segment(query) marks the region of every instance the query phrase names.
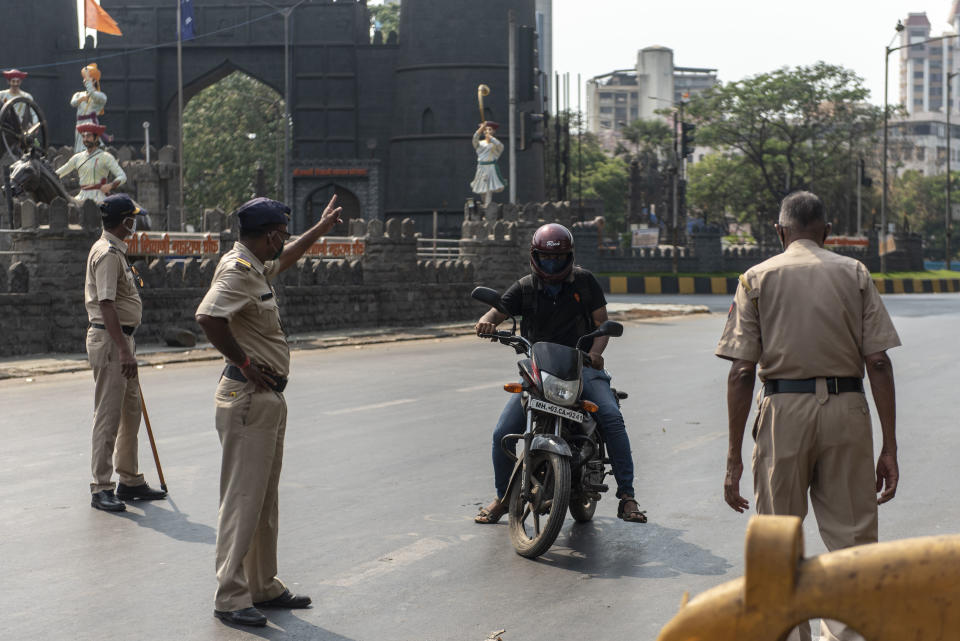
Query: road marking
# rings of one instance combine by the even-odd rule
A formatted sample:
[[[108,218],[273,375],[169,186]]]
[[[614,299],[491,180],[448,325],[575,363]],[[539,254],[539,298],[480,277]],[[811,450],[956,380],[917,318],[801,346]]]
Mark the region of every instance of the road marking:
[[[338,415],[362,411],[377,409],[416,402],[419,399],[400,399],[381,403],[354,407],[331,411],[325,412],[326,415]]]
[[[419,561],[451,546],[455,542],[436,538],[425,538],[394,551],[386,554],[376,560],[360,564],[350,571],[332,579],[321,582],[321,584],[339,587],[351,587],[368,580],[376,578]]]
[[[722,431],[704,435],[687,442],[679,445],[673,448],[672,452],[675,453],[694,448],[722,437],[727,434],[727,432]]]
[[[478,385],[460,388],[453,390],[459,393],[464,393],[478,391],[498,387],[502,387],[503,382],[499,381],[497,382],[487,383]]]

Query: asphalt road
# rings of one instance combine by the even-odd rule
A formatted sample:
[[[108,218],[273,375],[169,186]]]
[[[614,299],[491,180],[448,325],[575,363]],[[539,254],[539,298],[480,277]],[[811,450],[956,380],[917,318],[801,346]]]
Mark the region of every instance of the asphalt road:
[[[211,402],[219,368],[213,361],[142,370],[142,383],[171,495],[170,501],[131,505],[123,516],[107,514],[89,508],[89,440],[93,386],[89,372],[0,381],[0,498],[3,508],[0,524],[0,639],[151,640],[313,639],[323,641],[479,641],[504,628],[503,641],[654,639],[661,626],[674,615],[685,590],[694,595],[743,573],[742,545],[748,517],[731,511],[720,498],[726,442],[725,363],[711,356],[725,318],[723,313],[628,323],[624,337],[612,341],[607,360],[616,386],[631,393],[623,408],[633,446],[639,499],[651,519],[645,526],[616,520],[616,500],[608,494],[590,525],[566,524],[552,550],[537,561],[522,559],[510,547],[506,525],[478,526],[471,521],[477,507],[492,498],[489,434],[506,398],[500,384],[515,378],[515,357],[509,349],[468,337],[296,352],[286,398],[290,408],[281,491],[280,574],[292,590],[313,595],[313,609],[270,614],[270,627],[253,631],[230,628],[212,618],[219,455]],[[960,319],[960,295],[885,297],[905,346],[891,352],[897,378],[902,485],[896,500],[881,508],[881,539],[955,532],[959,528],[954,469],[960,434],[955,428],[957,369],[955,330]],[[672,302],[704,303],[725,313],[728,297],[671,297]],[[811,518],[805,528],[808,555],[824,551]],[[158,485],[144,434],[140,460],[151,484]]]

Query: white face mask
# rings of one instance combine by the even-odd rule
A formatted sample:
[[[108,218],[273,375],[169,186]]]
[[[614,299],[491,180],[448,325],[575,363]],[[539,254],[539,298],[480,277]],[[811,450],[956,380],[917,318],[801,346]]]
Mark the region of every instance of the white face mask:
[[[130,218],[124,220],[123,225],[131,234],[135,233],[137,228],[137,221],[136,217],[132,217],[132,225],[128,225],[126,221]]]

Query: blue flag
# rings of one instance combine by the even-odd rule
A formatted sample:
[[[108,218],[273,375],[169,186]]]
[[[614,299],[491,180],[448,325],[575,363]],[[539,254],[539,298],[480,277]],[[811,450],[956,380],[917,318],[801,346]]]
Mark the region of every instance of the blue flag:
[[[181,9],[181,30],[182,40],[190,40],[195,37],[194,22],[193,0],[179,0]]]

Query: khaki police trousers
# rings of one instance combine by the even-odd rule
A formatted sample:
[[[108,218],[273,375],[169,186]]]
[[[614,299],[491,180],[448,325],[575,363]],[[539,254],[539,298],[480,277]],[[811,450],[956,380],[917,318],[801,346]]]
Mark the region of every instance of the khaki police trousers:
[[[215,610],[233,611],[249,607],[254,603],[278,597],[286,588],[277,577],[278,499],[278,486],[282,463],[287,410],[283,395],[270,390],[255,392],[252,384],[222,377],[216,391],[216,426],[222,448],[218,526],[216,545],[216,571],[218,586],[215,595]]]
[[[753,469],[756,509],[759,514],[806,516],[808,491],[822,539],[829,551],[875,542],[878,538],[878,520],[871,422],[866,397],[861,393],[827,394],[825,378],[818,378],[815,394],[775,394],[761,399],[754,431]],[[824,641],[855,641],[863,638],[839,622],[823,620],[820,626]],[[811,639],[809,625],[803,624],[788,635],[788,641]]]
[[[121,483],[130,486],[144,485],[145,480],[138,470],[138,435],[141,419],[141,409],[138,378],[127,379],[123,376],[119,360],[119,349],[106,330],[91,328],[87,331],[86,348],[95,383],[95,405],[92,432],[92,451],[91,464],[93,481],[90,485],[92,493],[114,489],[112,475],[115,467]],[[133,337],[124,335],[131,352],[135,354],[135,343]]]

